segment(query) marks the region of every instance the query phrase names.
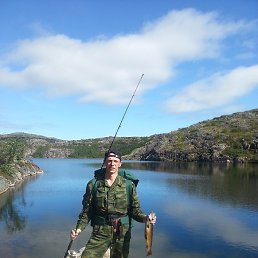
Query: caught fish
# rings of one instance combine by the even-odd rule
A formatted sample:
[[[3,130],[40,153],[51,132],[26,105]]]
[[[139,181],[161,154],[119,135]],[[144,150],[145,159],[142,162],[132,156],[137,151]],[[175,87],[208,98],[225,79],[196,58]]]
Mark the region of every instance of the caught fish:
[[[152,247],[153,231],[153,224],[149,221],[156,217],[156,214],[153,212],[151,212],[151,213],[148,220],[146,221],[145,226],[145,231],[146,247],[146,256],[152,255]]]

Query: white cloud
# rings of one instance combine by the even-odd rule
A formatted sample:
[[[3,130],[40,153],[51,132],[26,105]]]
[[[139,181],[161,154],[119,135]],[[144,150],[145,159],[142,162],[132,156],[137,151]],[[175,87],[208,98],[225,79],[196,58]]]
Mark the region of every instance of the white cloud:
[[[121,35],[108,39],[98,39],[86,42],[71,38],[65,35],[47,35],[19,42],[16,49],[2,57],[0,63],[0,86],[11,87],[22,89],[38,87],[51,96],[80,95],[80,101],[100,101],[111,104],[127,102],[142,73],[146,73],[140,88],[141,92],[154,88],[174,76],[176,66],[185,61],[214,57],[219,53],[221,41],[231,35],[245,29],[249,25],[243,22],[225,22],[219,21],[215,13],[202,13],[192,9],[188,9],[180,11],[174,11],[154,22],[148,24],[137,34]],[[189,97],[192,106],[197,109],[207,105],[194,96],[193,100]],[[192,95],[191,88],[187,92],[188,96]],[[171,100],[170,106],[174,106],[175,100]],[[186,108],[181,104],[181,111]],[[178,96],[184,101],[183,96]]]
[[[222,73],[216,74],[204,80],[199,81],[186,87],[182,92],[167,101],[166,105],[166,109],[174,113],[192,112],[206,109],[210,109],[216,107],[220,107],[233,102],[235,100],[249,93],[254,89],[258,87],[258,65],[247,67],[239,67],[230,71],[226,73]]]
[[[239,245],[244,246],[248,248],[258,248],[258,232],[253,228],[249,226],[242,221],[235,217],[229,212],[225,209],[216,207],[212,207],[210,203],[206,202],[192,205],[191,203],[181,203],[181,206],[171,207],[168,212],[171,212],[172,216],[184,223],[187,227],[195,230],[199,230],[201,228],[206,230],[205,232],[212,236],[212,235],[222,239],[226,242],[230,243],[234,245]],[[201,214],[205,215],[200,217],[200,213]]]

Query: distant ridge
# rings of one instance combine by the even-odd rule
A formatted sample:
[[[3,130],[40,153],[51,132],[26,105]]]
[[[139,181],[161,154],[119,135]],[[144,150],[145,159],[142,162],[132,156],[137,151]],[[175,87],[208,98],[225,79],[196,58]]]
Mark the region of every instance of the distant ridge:
[[[117,137],[113,146],[116,149],[127,159],[182,162],[201,161],[207,161],[224,162],[237,161],[242,162],[249,161],[258,162],[258,109],[253,109],[243,112],[239,112],[228,115],[224,115],[192,125],[188,127],[162,134],[157,134],[146,137]],[[91,139],[73,140],[66,141],[55,138],[21,132],[0,135],[0,140],[13,139],[17,139],[24,140],[27,145],[26,155],[32,157],[45,157],[52,158],[57,157],[68,158],[96,158],[103,157],[104,152],[108,149],[113,137],[107,137]]]
[[[4,134],[0,134],[0,138],[30,138],[47,139],[52,139],[60,141],[62,140],[52,137],[48,137],[40,135],[35,134],[31,134],[23,132],[13,132],[15,133]]]

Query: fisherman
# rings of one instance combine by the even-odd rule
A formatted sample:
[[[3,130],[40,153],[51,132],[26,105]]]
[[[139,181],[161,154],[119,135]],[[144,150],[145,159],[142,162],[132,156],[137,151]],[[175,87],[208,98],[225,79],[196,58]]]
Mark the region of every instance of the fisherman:
[[[102,258],[106,251],[110,248],[111,250],[111,258],[127,258],[129,254],[129,248],[131,236],[131,219],[132,219],[145,224],[147,220],[154,225],[156,221],[156,216],[152,217],[143,213],[140,207],[139,199],[136,192],[136,187],[133,182],[129,181],[132,185],[131,190],[132,192],[129,200],[128,195],[127,184],[129,179],[125,179],[124,177],[119,175],[118,170],[122,164],[121,157],[116,151],[110,151],[105,153],[103,173],[96,179],[93,179],[88,182],[82,203],[83,207],[76,225],[76,229],[71,230],[71,239],[74,240],[85,228],[90,221],[93,228],[91,236],[81,257],[84,258]]]

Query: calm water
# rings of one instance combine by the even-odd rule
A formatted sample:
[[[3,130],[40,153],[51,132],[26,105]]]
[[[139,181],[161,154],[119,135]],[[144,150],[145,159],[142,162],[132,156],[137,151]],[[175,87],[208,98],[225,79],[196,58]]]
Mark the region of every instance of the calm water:
[[[140,180],[137,190],[144,211],[148,213],[153,210],[157,213],[158,220],[154,230],[153,257],[172,258],[224,258],[237,257],[241,258],[258,257],[258,165],[245,165],[237,167],[223,165],[212,166],[208,164],[171,164],[143,162],[124,162],[123,167],[134,173]],[[82,159],[37,159],[33,161],[44,170],[44,174],[32,177],[18,187],[0,196],[0,258],[62,258],[69,242],[69,230],[74,227],[81,208],[81,201],[87,181],[92,178],[93,170],[100,167],[102,160]],[[145,257],[144,225],[140,223],[134,223],[130,257],[135,258]],[[72,249],[79,250],[88,239],[91,230],[90,225],[78,239],[74,241]]]

